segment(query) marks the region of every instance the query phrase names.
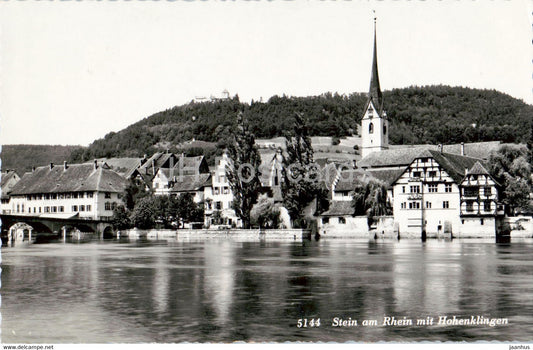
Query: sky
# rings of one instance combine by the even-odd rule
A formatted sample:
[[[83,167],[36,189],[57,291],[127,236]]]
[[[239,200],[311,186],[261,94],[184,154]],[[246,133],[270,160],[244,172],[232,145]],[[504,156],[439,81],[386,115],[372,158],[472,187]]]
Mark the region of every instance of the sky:
[[[527,0],[465,1],[277,1],[61,1],[9,1],[0,3],[0,144],[59,144],[86,145],[112,131],[118,131],[156,112],[187,103],[197,96],[219,96],[225,88],[233,95],[238,94],[241,101],[266,100],[273,95],[308,96],[330,91],[345,94],[368,91],[372,54],[374,9],[377,17],[378,59],[381,88],[385,90],[410,86],[439,84],[498,90],[532,104],[532,2]]]

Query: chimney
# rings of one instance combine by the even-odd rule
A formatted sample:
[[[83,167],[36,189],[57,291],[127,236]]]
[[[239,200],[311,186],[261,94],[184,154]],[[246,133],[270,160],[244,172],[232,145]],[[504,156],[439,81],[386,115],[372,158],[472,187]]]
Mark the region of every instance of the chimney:
[[[94,169],[96,170],[98,167],[98,160],[96,159],[94,159]]]
[[[441,144],[439,144],[438,147],[439,152],[442,153],[443,151],[443,145]]]
[[[64,166],[64,170],[67,170],[68,166],[67,161],[64,161],[63,166]]]
[[[54,163],[50,163],[50,170],[52,170],[54,166]]]
[[[464,142],[461,142],[461,155],[464,156],[465,154]]]

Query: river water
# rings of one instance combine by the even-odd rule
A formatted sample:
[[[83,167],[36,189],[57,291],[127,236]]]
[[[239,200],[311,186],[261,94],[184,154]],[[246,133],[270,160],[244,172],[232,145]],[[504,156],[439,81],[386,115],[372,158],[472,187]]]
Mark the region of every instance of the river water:
[[[134,241],[122,240],[33,244],[22,243],[2,248],[1,297],[1,340],[6,343],[92,343],[282,341],[374,342],[379,341],[475,341],[479,340],[518,341],[533,341],[533,239],[499,245],[492,241],[430,240],[423,242],[417,240],[383,241],[324,239],[317,241],[243,241],[228,239],[156,241]],[[488,325],[436,325],[439,316],[463,318],[478,317],[507,319],[508,323],[492,327]],[[393,317],[397,320],[412,319],[414,326],[383,325],[384,317]],[[332,327],[335,318],[357,321],[357,327]],[[417,319],[434,317],[434,325],[416,325]],[[377,320],[377,326],[362,326],[362,320]],[[307,328],[298,328],[298,319],[307,319]],[[309,327],[311,321],[319,318],[321,326]]]

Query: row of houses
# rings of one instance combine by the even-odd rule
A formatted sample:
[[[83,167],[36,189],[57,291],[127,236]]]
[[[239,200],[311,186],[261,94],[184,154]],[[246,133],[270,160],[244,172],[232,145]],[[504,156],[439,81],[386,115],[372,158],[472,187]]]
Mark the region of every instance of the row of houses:
[[[329,191],[329,206],[326,211],[315,206],[314,215],[317,220],[319,232],[324,235],[333,232],[344,232],[348,235],[368,231],[366,216],[356,216],[352,201],[355,185],[374,180],[386,185],[388,199],[392,208],[392,216],[383,218],[380,228],[404,234],[427,235],[445,233],[460,237],[496,235],[504,212],[499,200],[499,185],[488,170],[487,160],[500,146],[500,142],[488,142],[448,145],[429,145],[395,146],[389,145],[388,138],[390,125],[384,106],[378,75],[376,38],[374,32],[374,46],[369,95],[360,124],[362,158],[356,162],[355,156],[348,162],[323,159],[316,162],[321,166],[320,185]],[[90,163],[39,167],[19,178],[8,171],[2,178],[2,212],[23,215],[61,216],[94,219],[111,218],[114,208],[122,202],[121,194],[131,180],[140,183],[157,195],[171,195],[192,194],[195,202],[204,204],[205,212],[204,226],[225,225],[240,227],[241,223],[232,207],[233,195],[226,173],[227,157],[222,155],[211,168],[203,156],[191,157],[166,152],[154,154],[150,157],[98,159]],[[271,197],[282,210],[281,174],[282,168],[282,150],[262,152],[261,177],[261,192]],[[291,225],[282,209],[286,226]]]

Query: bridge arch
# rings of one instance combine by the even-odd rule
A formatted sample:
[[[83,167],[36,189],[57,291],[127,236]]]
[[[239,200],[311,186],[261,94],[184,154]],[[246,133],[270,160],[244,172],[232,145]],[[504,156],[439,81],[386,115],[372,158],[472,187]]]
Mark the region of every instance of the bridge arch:
[[[103,239],[110,239],[114,237],[115,235],[115,233],[112,225],[108,225],[104,227],[102,231],[102,235]]]

